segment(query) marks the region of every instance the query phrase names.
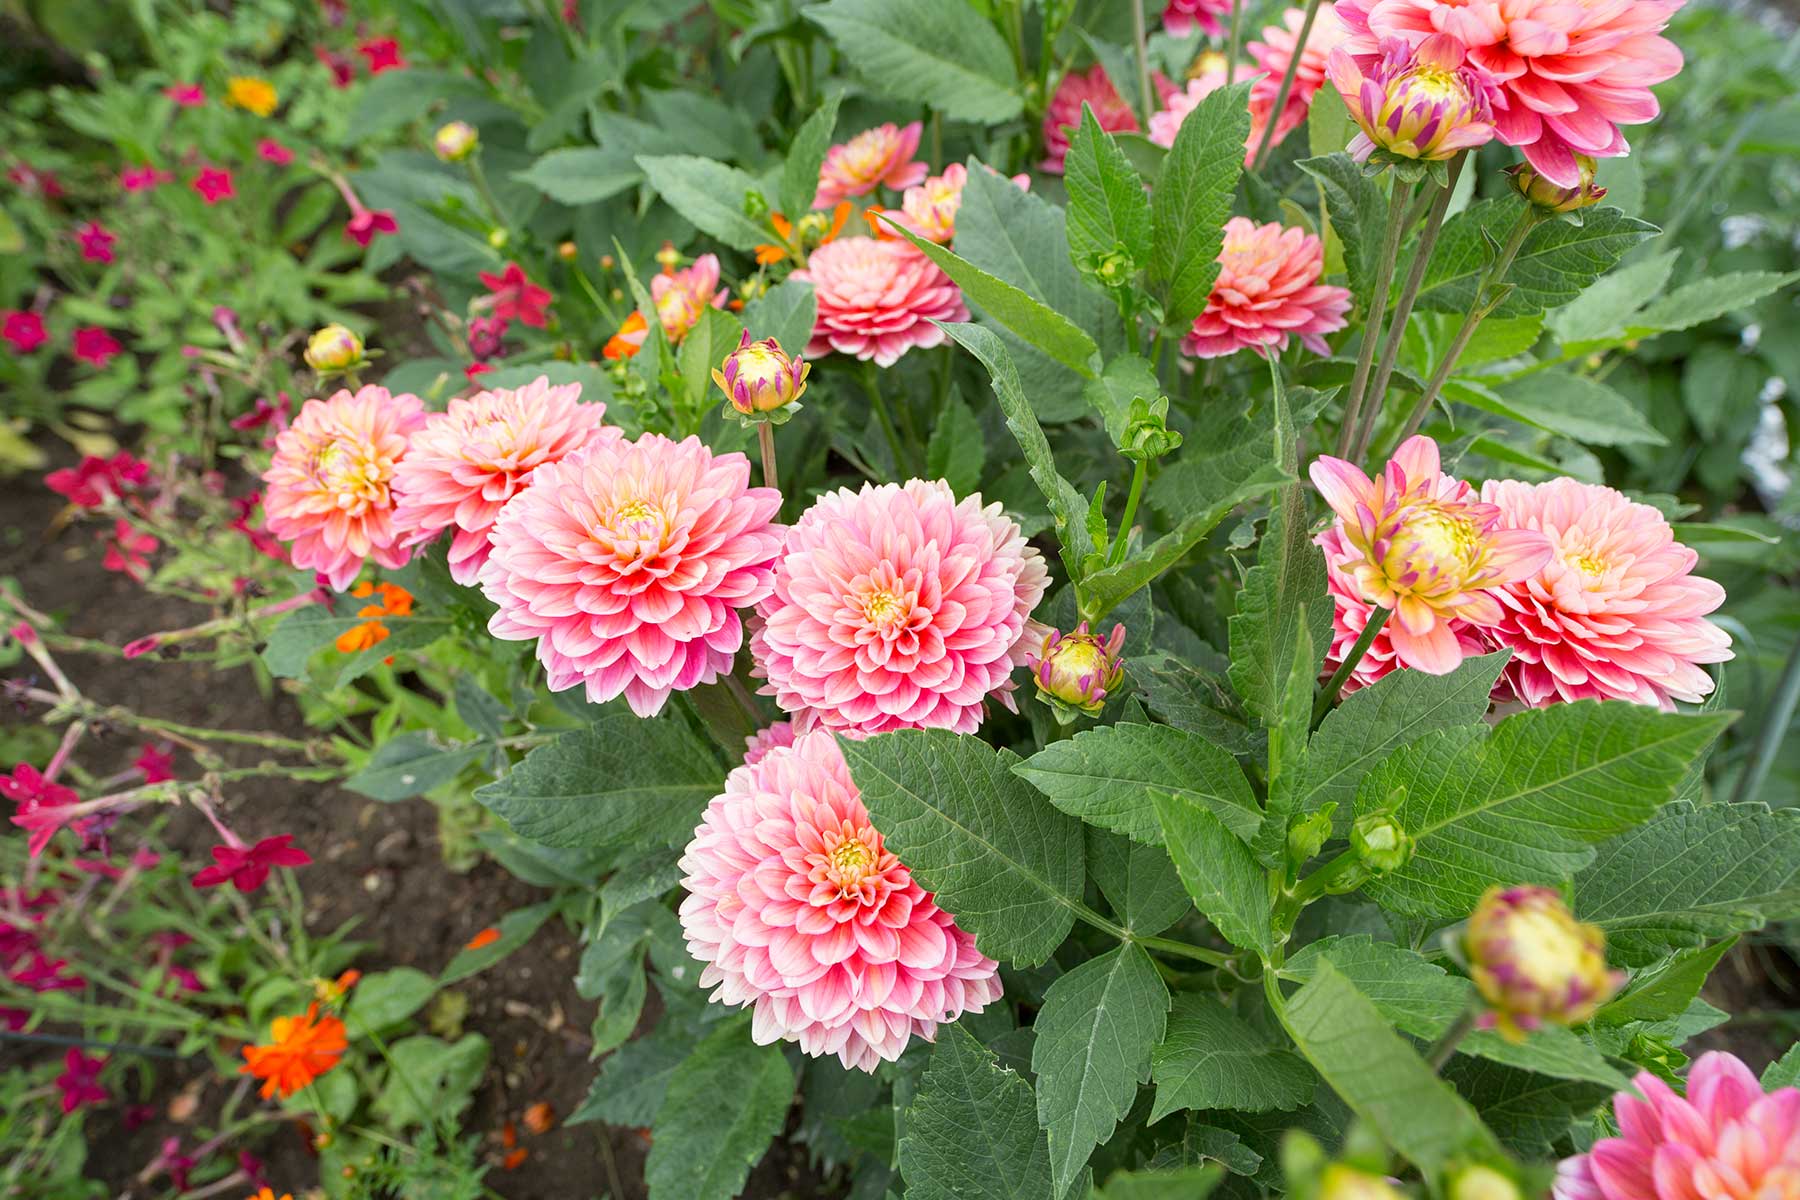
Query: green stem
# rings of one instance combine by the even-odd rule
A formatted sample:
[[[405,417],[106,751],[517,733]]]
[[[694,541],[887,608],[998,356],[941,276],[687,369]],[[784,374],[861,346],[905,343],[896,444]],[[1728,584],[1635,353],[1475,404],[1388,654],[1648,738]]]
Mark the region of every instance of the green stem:
[[[1391,610],[1376,606],[1371,612],[1357,640],[1343,661],[1326,682],[1315,703],[1313,711],[1314,728],[1330,710],[1345,683],[1364,656],[1388,618]]]
[[[1140,101],[1145,121],[1156,111],[1155,96],[1152,84],[1147,51],[1147,31],[1143,0],[1131,0],[1132,11],[1134,44],[1139,82]]]
[[[507,224],[500,207],[490,187],[480,161],[480,154],[478,150],[466,160],[469,175],[482,201],[495,225],[503,230],[507,230]]]
[[[863,382],[872,406],[889,446],[894,461],[893,468],[897,476],[904,473],[907,469],[902,444],[881,391],[878,370],[871,361],[864,363]]]
[[[1440,1071],[1449,1060],[1464,1037],[1474,1029],[1477,1019],[1477,1013],[1471,1008],[1463,1012],[1457,1019],[1431,1047],[1427,1060],[1434,1073]]]
[[[1388,215],[1357,361],[1338,441],[1338,457],[1347,457],[1354,444],[1356,430],[1359,426],[1376,345],[1382,328],[1396,258],[1411,202],[1412,186],[1402,184],[1396,178],[1389,200]]]
[[[1104,917],[1080,902],[1069,902],[1069,906],[1076,916],[1086,923],[1122,941],[1134,942],[1147,950],[1156,950],[1169,954],[1190,958],[1219,967],[1231,960],[1230,955],[1165,938],[1141,935]]]
[[[1231,14],[1226,52],[1227,63],[1226,72],[1226,87],[1235,82],[1235,74],[1241,41],[1241,14],[1249,0],[1233,0],[1231,7]]]
[[[1800,701],[1800,640],[1796,640],[1786,662],[1763,726],[1759,732],[1751,758],[1733,793],[1732,803],[1743,803],[1756,799],[1781,747]]]
[[[776,459],[776,451],[772,423],[766,420],[757,422],[759,445],[761,456],[763,485],[772,489],[779,489]]]
[[[1299,881],[1290,894],[1297,911],[1329,892],[1333,885],[1359,865],[1359,860],[1354,850],[1346,850]]]
[[[1293,83],[1320,6],[1320,0],[1309,0],[1298,35],[1296,45],[1276,96],[1269,119],[1253,161],[1252,170],[1259,171],[1264,167],[1273,145],[1275,129],[1292,89]],[[1239,4],[1233,3],[1234,21]]]
[[[1122,560],[1129,541],[1131,528],[1138,509],[1147,473],[1147,460],[1139,459],[1135,464],[1126,505],[1116,537],[1108,559],[1109,565]]]

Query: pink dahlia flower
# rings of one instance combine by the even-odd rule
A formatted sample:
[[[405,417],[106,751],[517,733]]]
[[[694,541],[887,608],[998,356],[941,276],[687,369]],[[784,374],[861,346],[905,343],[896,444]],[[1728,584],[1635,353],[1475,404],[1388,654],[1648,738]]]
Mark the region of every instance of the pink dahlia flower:
[[[1223,35],[1233,7],[1233,0],[1169,0],[1163,15],[1162,22],[1164,30],[1174,37],[1187,38],[1197,28],[1208,36],[1217,37]]]
[[[750,463],[742,454],[715,455],[693,436],[680,443],[648,433],[634,441],[601,437],[567,458],[535,468],[530,486],[503,507],[491,531],[491,553],[479,576],[482,590],[500,608],[489,621],[489,632],[505,640],[532,640],[553,692],[584,684],[588,701],[601,704],[624,693],[634,713],[655,716],[672,692],[711,682],[729,671],[744,634],[737,610],[769,595],[784,530],[771,522],[781,501],[775,489],[748,487]]]
[[[1320,6],[1299,57],[1288,96],[1278,117],[1272,144],[1277,144],[1306,121],[1313,97],[1326,80],[1328,56],[1333,48],[1344,42],[1349,33],[1337,16],[1331,3]],[[1252,88],[1250,102],[1257,142],[1269,120],[1283,80],[1299,46],[1299,33],[1304,23],[1304,10],[1290,7],[1283,12],[1281,24],[1264,27],[1261,39],[1248,42],[1246,49],[1261,74]]]
[[[1650,88],[1680,72],[1682,53],[1661,33],[1683,0],[1375,0],[1341,0],[1335,7],[1351,35],[1345,49],[1372,62],[1384,38],[1399,37],[1415,45],[1434,33],[1447,33],[1468,48],[1470,62],[1498,81],[1506,101],[1494,114],[1499,140],[1518,147],[1536,170],[1559,186],[1574,187],[1579,181],[1578,154],[1609,158],[1628,152],[1619,125],[1650,122],[1660,111]]]
[[[1378,606],[1364,597],[1355,575],[1355,566],[1364,556],[1342,536],[1335,525],[1321,532],[1314,540],[1324,553],[1327,567],[1327,581],[1334,608],[1332,633],[1324,664],[1324,674],[1327,678],[1341,665],[1354,646]],[[1401,666],[1388,624],[1382,625],[1340,689],[1344,696],[1371,684]],[[1453,617],[1447,623],[1462,656],[1479,656],[1488,650],[1472,624]]]
[[[1180,128],[1188,117],[1206,97],[1225,85],[1227,72],[1222,64],[1210,64],[1187,81],[1183,88],[1171,92],[1163,98],[1164,108],[1150,116],[1148,137],[1152,142],[1165,147],[1172,147]],[[1260,140],[1260,125],[1253,115],[1252,129],[1246,143],[1246,166]]]
[[[942,175],[929,177],[923,183],[905,190],[902,211],[906,223],[917,235],[935,243],[947,244],[954,238],[956,217],[961,205],[967,180],[967,168],[961,164],[950,164]]]
[[[872,733],[902,728],[942,727],[969,734],[978,728],[985,698],[995,693],[1011,708],[1009,675],[1047,631],[1026,627],[1049,582],[1044,560],[996,503],[983,507],[979,494],[958,501],[945,482],[915,480],[822,495],[791,530],[769,597],[759,605],[752,645],[755,674],[802,731],[818,726]]]
[[[1291,335],[1316,354],[1330,355],[1324,335],[1344,328],[1353,299],[1347,289],[1319,283],[1324,270],[1324,250],[1320,239],[1298,228],[1286,228],[1277,223],[1258,226],[1245,217],[1234,217],[1227,223],[1220,258],[1221,269],[1204,310],[1182,342],[1183,352],[1200,358],[1224,357],[1247,347],[1261,354],[1285,352]]]
[[[1352,158],[1364,162],[1378,149],[1406,159],[1444,160],[1488,142],[1494,135],[1492,117],[1497,91],[1484,74],[1466,64],[1464,47],[1448,35],[1434,35],[1413,48],[1401,39],[1384,39],[1382,56],[1367,75],[1341,46],[1334,48],[1327,63],[1331,78],[1361,131],[1347,146]]]
[[[730,773],[723,793],[713,800],[681,860],[686,891],[679,913],[690,953],[706,965],[699,980],[717,1002],[753,1009],[752,1036],[760,1044],[793,1040],[810,1056],[836,1055],[845,1067],[873,1071],[879,1062],[896,1060],[913,1036],[934,1041],[937,1026],[985,1007],[1003,993],[995,964],[913,878],[873,827],[833,735],[817,730]]]
[[[1500,508],[1477,499],[1467,483],[1441,473],[1438,447],[1431,438],[1416,436],[1403,443],[1378,479],[1372,480],[1353,464],[1325,455],[1311,464],[1309,477],[1338,517],[1333,529],[1340,552],[1355,551],[1337,562],[1365,601],[1393,612],[1384,629],[1399,665],[1445,675],[1460,665],[1466,651],[1455,622],[1491,625],[1501,620],[1502,608],[1494,590],[1532,574],[1551,557],[1551,546],[1546,536],[1533,530],[1504,528]]]
[[[833,241],[814,250],[805,269],[793,272],[791,278],[814,284],[817,307],[816,323],[805,353],[814,357],[835,351],[889,367],[911,348],[930,348],[942,344],[947,336],[933,321],[967,321],[970,316],[959,289],[937,266],[907,242],[853,236]]]
[[[581,404],[579,383],[552,386],[542,377],[517,390],[484,391],[450,400],[445,411],[428,415],[397,468],[393,483],[397,500],[392,522],[408,547],[431,540],[445,529],[455,529],[447,559],[451,575],[460,584],[474,584],[488,555],[490,531],[503,506],[527,485],[536,467],[563,459],[597,438],[618,439],[621,431],[602,424],[605,404]]]
[[[666,335],[672,343],[679,343],[700,319],[706,307],[724,308],[728,295],[728,291],[719,287],[720,265],[717,256],[709,253],[700,256],[688,267],[653,276],[650,286],[651,296]]]
[[[1632,1081],[1638,1095],[1620,1091],[1613,1099],[1620,1136],[1599,1139],[1588,1152],[1561,1162],[1553,1190],[1555,1200],[1780,1200],[1800,1194],[1800,1089],[1784,1087],[1768,1093],[1744,1063],[1729,1053],[1714,1051],[1699,1056],[1688,1074],[1685,1099],[1650,1072],[1641,1072]]]
[[[1726,593],[1718,583],[1693,575],[1697,552],[1675,541],[1669,524],[1655,508],[1633,502],[1611,488],[1563,478],[1536,485],[1515,481],[1487,482],[1481,499],[1497,507],[1505,525],[1539,533],[1548,540],[1552,554],[1533,571],[1497,590],[1501,613],[1483,624],[1482,635],[1513,653],[1501,682],[1524,704],[1535,706],[1582,699],[1622,699],[1672,710],[1674,700],[1697,702],[1713,690],[1713,681],[1701,665],[1733,658],[1727,633],[1705,617],[1722,605]]]
[[[903,127],[888,123],[866,130],[844,143],[830,147],[822,165],[812,209],[830,209],[842,200],[869,194],[882,184],[897,192],[918,184],[926,178],[928,167],[914,160],[922,130],[922,122],[915,121]]]
[[[293,566],[321,572],[335,591],[347,589],[369,557],[384,567],[398,568],[411,556],[393,522],[394,498],[391,488],[411,436],[425,421],[422,402],[412,394],[391,395],[386,388],[370,384],[353,393],[342,389],[327,400],[308,399],[292,426],[277,434],[273,461],[263,476],[266,488],[263,499],[268,531],[289,545]]]
[[[1139,128],[1138,118],[1130,105],[1121,94],[1102,65],[1096,64],[1084,72],[1070,71],[1062,77],[1048,104],[1043,125],[1046,155],[1039,167],[1047,173],[1062,175],[1073,132],[1081,123],[1083,103],[1092,107],[1099,127],[1109,132],[1136,132]],[[1167,79],[1159,79],[1159,83],[1167,85]]]
[[[780,721],[746,738],[746,749],[743,761],[743,766],[755,766],[772,750],[793,745],[797,735],[792,723],[788,721]]]

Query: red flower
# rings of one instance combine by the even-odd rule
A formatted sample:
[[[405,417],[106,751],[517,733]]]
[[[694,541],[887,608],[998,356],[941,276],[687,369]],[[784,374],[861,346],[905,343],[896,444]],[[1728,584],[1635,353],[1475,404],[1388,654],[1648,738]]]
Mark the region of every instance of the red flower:
[[[138,531],[126,520],[116,520],[111,536],[103,535],[108,544],[101,564],[105,569],[123,573],[142,583],[149,575],[148,554],[159,548],[160,542],[152,535]]]
[[[160,171],[149,165],[125,168],[120,175],[120,183],[124,190],[129,193],[150,190],[173,177],[168,172]]]
[[[199,84],[187,83],[175,83],[164,89],[163,94],[175,102],[178,107],[191,108],[203,106],[206,98],[203,88]]]
[[[326,66],[332,75],[334,87],[346,88],[354,81],[355,75],[354,62],[347,56],[340,56],[322,46],[316,46],[314,55],[322,65]]]
[[[15,354],[22,355],[30,353],[49,339],[41,314],[23,310],[5,310],[0,315],[0,336],[10,344]]]
[[[260,158],[274,165],[283,166],[290,164],[294,158],[293,152],[277,141],[271,138],[266,138],[259,141],[256,149]]]
[[[260,840],[254,847],[216,846],[211,852],[215,865],[203,869],[193,877],[195,887],[213,887],[229,881],[241,892],[252,892],[261,887],[274,867],[297,867],[307,865],[313,861],[307,853],[293,846],[294,834],[285,834]]]
[[[345,227],[345,235],[362,247],[368,247],[376,235],[398,232],[398,225],[392,212],[388,210],[371,210],[358,207],[354,209],[352,215]]]
[[[78,1048],[70,1048],[65,1055],[65,1070],[54,1081],[61,1094],[61,1110],[66,1115],[85,1105],[103,1103],[110,1099],[110,1093],[98,1083],[99,1073],[105,1065],[105,1059],[87,1056]]]
[[[505,317],[497,315],[488,317],[476,317],[468,323],[468,342],[472,356],[479,361],[485,361],[500,354],[508,323]]]
[[[528,326],[542,328],[547,325],[547,307],[554,298],[547,289],[532,283],[517,263],[509,262],[501,274],[482,272],[478,277],[493,295],[492,311],[495,316],[509,320],[515,319]]]
[[[66,959],[50,959],[40,951],[33,949],[24,967],[15,967],[10,973],[11,981],[33,992],[42,993],[54,991],[78,991],[88,986],[85,978],[67,971],[69,964]]]
[[[149,478],[149,463],[135,459],[129,452],[121,451],[109,458],[90,455],[84,457],[76,467],[59,469],[46,475],[44,481],[47,487],[80,508],[97,508],[111,498],[121,496],[143,485]]]
[[[374,76],[387,70],[404,68],[406,64],[400,54],[400,48],[397,40],[390,38],[365,40],[357,46],[357,52],[366,59],[369,73]]]
[[[202,198],[206,204],[212,205],[235,196],[235,191],[230,170],[212,166],[202,168],[192,181],[191,186]]]
[[[18,809],[12,820],[13,824],[30,829],[29,852],[33,858],[40,854],[63,821],[55,816],[55,810],[76,804],[80,798],[74,790],[47,778],[28,763],[17,763],[10,776],[0,776],[0,796],[13,801]]]
[[[97,368],[102,368],[122,351],[122,345],[101,327],[82,327],[74,331],[72,342],[74,357]]]
[[[90,221],[75,230],[73,235],[79,244],[82,258],[86,261],[109,264],[114,261],[113,246],[118,237],[96,221]]]
[[[132,764],[144,777],[144,784],[154,784],[174,779],[174,758],[173,753],[151,744],[145,744]]]
[[[36,194],[45,199],[55,199],[65,195],[64,190],[52,171],[39,171],[25,164],[20,164],[7,171],[7,178],[27,194]]]
[[[495,369],[491,364],[483,362],[469,363],[465,368],[465,377],[470,383],[474,383],[478,377]]]
[[[177,1192],[186,1192],[190,1186],[190,1173],[197,1164],[197,1160],[182,1153],[179,1138],[171,1137],[163,1142],[159,1156],[153,1165],[156,1169],[166,1173]]]

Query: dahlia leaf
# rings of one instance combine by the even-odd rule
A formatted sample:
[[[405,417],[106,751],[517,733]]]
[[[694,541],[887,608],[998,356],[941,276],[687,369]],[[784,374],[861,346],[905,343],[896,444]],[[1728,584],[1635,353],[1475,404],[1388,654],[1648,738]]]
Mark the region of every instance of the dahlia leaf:
[[[1072,139],[1065,165],[1065,180],[1069,196],[1067,229],[1071,257],[1078,269],[1092,270],[1109,255],[1122,254],[1128,265],[1127,277],[1148,260],[1151,236],[1151,204],[1142,178],[1110,134],[1100,126],[1090,107],[1084,103],[1081,122]]]
[[[1672,797],[1690,765],[1732,720],[1736,714],[1679,715],[1625,702],[1581,701],[1518,713],[1489,731],[1483,726],[1441,729],[1390,755],[1363,780],[1357,795],[1358,813],[1379,811],[1403,795],[1393,817],[1417,844],[1412,858],[1401,867],[1370,882],[1365,889],[1386,909],[1407,916],[1463,917],[1491,884],[1559,884],[1595,859],[1592,845],[1645,821]]]
[[[1656,234],[1656,227],[1607,206],[1586,210],[1580,226],[1564,221],[1540,221],[1528,234],[1505,278],[1514,288],[1493,315],[1520,316],[1559,307],[1574,300],[1640,242]],[[1508,196],[1480,202],[1444,224],[1415,305],[1421,310],[1466,313],[1476,302],[1479,282],[1493,257],[1488,241],[1503,242],[1519,215],[1520,199]]]
[[[1668,439],[1649,422],[1633,402],[1598,380],[1562,371],[1546,371],[1493,389],[1472,379],[1453,379],[1445,392],[1449,399],[1593,446],[1636,445],[1666,445]]]
[[[400,1023],[424,1007],[439,987],[438,980],[415,968],[398,967],[364,976],[357,984],[350,998],[346,1015],[352,1032],[364,1036],[380,1032]]]
[[[487,1067],[490,1049],[487,1039],[472,1032],[452,1043],[427,1035],[414,1035],[391,1043],[384,1055],[390,1065],[385,1084],[371,1104],[371,1111],[387,1128],[395,1130],[412,1125],[426,1126],[445,1119],[454,1122],[469,1102]]]
[[[1148,277],[1164,300],[1167,327],[1184,335],[1204,309],[1219,271],[1218,257],[1223,245],[1223,231],[1243,169],[1244,149],[1250,127],[1248,100],[1251,80],[1212,91],[1182,123],[1158,178],[1153,199],[1153,233]]]
[[[942,408],[932,426],[926,450],[927,478],[945,480],[957,496],[967,495],[979,489],[982,470],[986,462],[986,445],[979,421],[966,402],[953,393],[946,397]]]
[[[500,936],[494,941],[474,947],[466,946],[455,955],[439,975],[437,983],[441,988],[474,975],[492,966],[526,944],[543,924],[556,912],[558,905],[553,899],[537,904],[514,909],[501,918],[497,925]]]
[[[361,769],[344,781],[346,788],[379,801],[393,802],[424,794],[455,779],[465,767],[492,751],[492,742],[482,741],[444,746],[427,730],[412,730],[394,736],[380,744]]]
[[[825,29],[845,56],[876,91],[892,99],[929,105],[949,118],[977,122],[1005,122],[1021,114],[1023,102],[1012,54],[996,29],[963,0],[832,0],[804,9],[804,15]]]
[[[332,647],[338,637],[367,622],[367,618],[351,615],[346,605],[343,615],[334,615],[323,605],[311,605],[287,615],[274,627],[262,652],[263,661],[273,675],[282,678],[300,678],[306,674],[307,664],[316,652]],[[383,619],[390,635],[374,646],[350,653],[329,651],[337,668],[330,687],[344,688],[397,652],[422,648],[455,631],[455,623],[449,616],[420,614]]]
[[[639,155],[635,160],[657,195],[700,230],[737,250],[748,252],[769,240],[769,232],[745,215],[743,208],[744,196],[761,188],[755,179],[745,172],[710,159],[687,155],[651,156]]]
[[[1635,315],[1624,332],[1625,339],[1635,339],[1691,328],[1730,313],[1741,311],[1800,280],[1800,272],[1786,273],[1756,271],[1730,273],[1697,280],[1682,286],[1650,304]]]
[[[740,1194],[751,1169],[783,1126],[796,1087],[793,1073],[779,1045],[758,1046],[750,1040],[747,1019],[730,1020],[698,1044],[671,1075],[653,1126],[654,1138],[644,1169],[651,1200],[727,1200]]]
[[[913,1101],[904,1111],[904,1131],[898,1144],[898,1163],[909,1200],[1054,1200],[1048,1146],[1039,1126],[1031,1084],[1015,1071],[1000,1066],[995,1056],[959,1023],[942,1027]]]
[[[1268,723],[1267,786],[1266,814],[1251,845],[1260,862],[1272,867],[1285,864],[1289,872],[1299,867],[1289,846],[1289,835],[1307,756],[1307,746],[1315,684],[1319,677],[1323,653],[1315,654],[1313,637],[1307,618],[1306,604],[1301,604],[1295,623],[1296,635],[1292,644],[1292,662],[1276,718]]]
[[[830,146],[843,93],[834,89],[807,119],[795,134],[782,169],[779,192],[780,211],[795,220],[811,210],[819,182],[820,170]]]
[[[606,1058],[581,1105],[563,1122],[567,1126],[596,1120],[633,1129],[651,1126],[673,1075],[688,1058],[692,1047],[687,1039],[669,1035],[665,1027],[660,1027],[655,1033],[627,1042]]]
[[[1086,880],[1080,823],[1058,811],[1012,771],[1021,760],[1008,750],[996,750],[974,737],[935,729],[898,731],[861,740],[839,739],[844,756],[874,824],[892,851],[988,956],[1027,966],[1045,962],[1072,927]]]
[[[1657,1022],[1680,1016],[1697,999],[1712,970],[1737,943],[1737,934],[1712,945],[1679,950],[1662,963],[1638,973],[1627,990],[1599,1009],[1592,1018],[1596,1025],[1626,1025],[1636,1021]]]
[[[1049,745],[1015,767],[1015,773],[1030,782],[1064,813],[1145,844],[1161,845],[1163,836],[1151,794],[1154,789],[1206,807],[1237,837],[1248,841],[1261,822],[1261,812],[1241,768],[1230,754],[1196,734],[1164,725],[1120,723],[1089,729]]]
[[[1120,922],[1131,933],[1148,936],[1160,933],[1192,910],[1192,903],[1167,853],[1158,845],[1141,844],[1091,825],[1085,827],[1088,871]]]
[[[1348,154],[1339,152],[1298,161],[1295,165],[1315,179],[1325,200],[1330,230],[1342,244],[1345,268],[1352,291],[1360,296],[1367,296],[1371,290],[1386,217],[1387,199],[1381,189]],[[1335,89],[1321,89],[1321,95],[1329,93],[1336,100]]]
[[[1106,1186],[1095,1194],[1101,1200],[1204,1200],[1225,1177],[1218,1166],[1206,1165],[1162,1169],[1116,1172],[1107,1179]]]
[[[1642,258],[1603,275],[1577,297],[1548,316],[1545,326],[1561,345],[1579,347],[1586,343],[1604,344],[1615,334],[1621,336],[1625,322],[1661,294],[1680,256],[1680,250],[1672,249]]]
[[[1458,1054],[1444,1069],[1441,1075],[1480,1112],[1483,1121],[1508,1151],[1523,1157],[1542,1159],[1553,1155],[1555,1145],[1565,1140],[1573,1122],[1590,1118],[1618,1087],[1587,1081],[1553,1078]]]
[[[1766,1093],[1785,1087],[1800,1086],[1800,1044],[1796,1044],[1766,1068],[1760,1080]]]
[[[513,174],[512,178],[537,190],[558,203],[570,206],[595,204],[636,186],[644,180],[644,173],[629,150],[621,147],[579,147],[554,150],[535,160],[528,169]]]
[[[811,284],[789,279],[746,304],[743,315],[744,325],[756,340],[773,338],[792,355],[797,356],[803,352],[816,322],[817,301],[815,292]]]
[[[738,347],[743,326],[737,317],[725,310],[709,307],[704,309],[677,349],[676,354],[684,395],[675,398],[677,411],[697,422],[700,414],[708,407],[707,400],[714,386],[711,373],[726,356]]]
[[[1604,929],[1614,961],[1636,966],[1651,963],[1671,950],[1762,928],[1768,923],[1800,916],[1800,808],[1770,809],[1761,804],[1695,805],[1685,802],[1668,805],[1649,822],[1600,846],[1592,865],[1575,878],[1572,907],[1580,918]]]
[[[1164,1040],[1153,1051],[1151,1073],[1157,1089],[1150,1123],[1182,1109],[1226,1109],[1253,1112],[1294,1109],[1311,1102],[1317,1077],[1301,1056],[1278,1045],[1212,997],[1185,993],[1176,1000]]]
[[[1083,390],[1084,398],[1100,417],[1108,435],[1116,446],[1123,447],[1128,437],[1133,400],[1154,402],[1166,394],[1152,364],[1140,355],[1126,353],[1107,360],[1099,377],[1087,383]]]
[[[1152,790],[1151,794],[1167,847],[1183,882],[1198,908],[1231,944],[1254,951],[1266,958],[1272,950],[1269,880],[1247,846],[1207,809],[1186,798]]]
[[[1306,1058],[1353,1111],[1373,1125],[1385,1140],[1432,1179],[1456,1160],[1497,1161],[1504,1157],[1500,1144],[1467,1102],[1437,1076],[1413,1048],[1396,1033],[1372,1001],[1327,961],[1320,961],[1313,978],[1286,1002],[1282,1022]]]

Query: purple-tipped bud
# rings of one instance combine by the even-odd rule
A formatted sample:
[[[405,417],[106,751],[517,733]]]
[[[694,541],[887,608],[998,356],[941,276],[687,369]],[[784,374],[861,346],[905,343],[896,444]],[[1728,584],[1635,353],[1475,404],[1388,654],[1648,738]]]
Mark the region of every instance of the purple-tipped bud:
[[[1340,46],[1328,58],[1328,73],[1362,132],[1347,147],[1353,158],[1362,162],[1378,151],[1393,158],[1416,160],[1444,160],[1490,141],[1495,133],[1491,115],[1497,86],[1485,73],[1465,61],[1464,45],[1447,34],[1433,34],[1413,49],[1401,38],[1383,39],[1380,55],[1366,75],[1353,57]]]
[[[1597,927],[1577,921],[1556,889],[1538,886],[1518,886],[1509,888],[1493,887],[1482,897],[1468,923],[1464,944],[1471,977],[1491,1012],[1482,1021],[1515,1042],[1544,1022],[1567,1025],[1586,1021],[1624,982],[1623,973],[1607,970],[1604,933]]]
[[[1105,640],[1091,633],[1085,620],[1071,634],[1051,631],[1037,655],[1027,660],[1040,694],[1047,702],[1094,716],[1102,710],[1108,693],[1118,687],[1123,677],[1120,653],[1125,635],[1124,627],[1116,624]]]
[[[362,364],[365,353],[364,343],[353,331],[340,324],[333,323],[320,328],[309,339],[303,355],[305,361],[318,372],[325,373],[348,371]]]
[[[439,128],[433,138],[433,151],[439,159],[446,162],[459,162],[469,158],[479,143],[479,134],[475,127],[463,121],[452,121]]]
[[[801,358],[790,358],[774,338],[753,342],[745,329],[738,346],[712,374],[714,381],[724,392],[735,410],[744,415],[771,412],[796,402],[805,391],[811,366]]]
[[[1573,187],[1558,186],[1542,176],[1527,163],[1520,163],[1508,169],[1514,189],[1531,203],[1549,212],[1564,214],[1596,204],[1606,195],[1608,189],[1595,185],[1596,161],[1590,156],[1576,153],[1575,159],[1579,173],[1579,182]]]

